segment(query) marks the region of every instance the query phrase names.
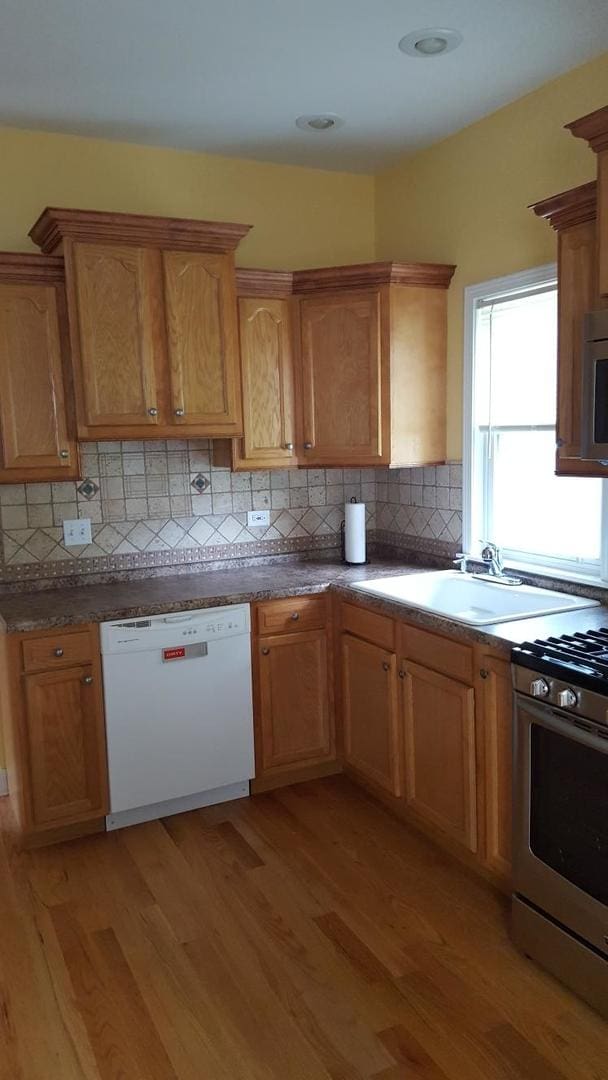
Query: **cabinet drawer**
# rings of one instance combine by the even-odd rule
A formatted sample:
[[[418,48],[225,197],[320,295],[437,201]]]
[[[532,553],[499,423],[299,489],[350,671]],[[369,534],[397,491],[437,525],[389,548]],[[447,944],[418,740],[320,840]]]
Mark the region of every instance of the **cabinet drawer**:
[[[78,664],[90,660],[93,654],[93,647],[89,630],[75,633],[67,634],[60,632],[44,637],[23,640],[22,645],[23,667],[25,671],[43,670],[73,664]]]
[[[342,603],[340,610],[341,624],[342,630],[361,638],[390,651],[394,651],[395,628],[393,620],[362,607],[347,603]]]
[[[473,652],[471,646],[403,623],[400,628],[400,650],[405,660],[411,660],[446,676],[471,684],[473,680]]]
[[[262,635],[284,633],[292,631],[320,628],[326,625],[327,617],[327,599],[325,595],[315,595],[290,598],[267,602],[258,605],[256,613],[257,634]]]

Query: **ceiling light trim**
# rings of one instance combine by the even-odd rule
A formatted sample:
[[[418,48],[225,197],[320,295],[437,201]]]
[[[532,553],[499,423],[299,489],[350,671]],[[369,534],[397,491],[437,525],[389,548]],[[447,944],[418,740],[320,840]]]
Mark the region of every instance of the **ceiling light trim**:
[[[398,46],[399,50],[407,55],[419,58],[426,59],[443,56],[457,48],[464,41],[461,33],[455,29],[442,27],[427,27],[410,32],[400,39]]]

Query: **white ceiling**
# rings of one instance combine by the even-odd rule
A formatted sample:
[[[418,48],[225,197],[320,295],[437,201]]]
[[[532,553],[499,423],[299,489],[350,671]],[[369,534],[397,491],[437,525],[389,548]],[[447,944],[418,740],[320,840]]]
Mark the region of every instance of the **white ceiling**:
[[[606,0],[299,0],[2,0],[0,11],[0,123],[334,169],[371,172],[462,127],[608,48],[608,9]],[[409,31],[432,26],[455,28],[464,35],[464,43],[453,53],[429,59],[407,57],[398,51],[397,41]],[[343,128],[315,134],[294,127],[297,115],[332,111],[345,119]]]

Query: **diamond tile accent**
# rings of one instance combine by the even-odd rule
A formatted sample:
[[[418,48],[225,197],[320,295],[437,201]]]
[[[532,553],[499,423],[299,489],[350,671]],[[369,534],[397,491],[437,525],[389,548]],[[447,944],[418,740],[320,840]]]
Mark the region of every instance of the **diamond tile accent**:
[[[100,490],[98,485],[90,478],[85,478],[77,488],[78,493],[87,500],[93,499]]]
[[[195,475],[191,481],[191,485],[198,494],[202,494],[210,485],[209,479],[199,472]]]

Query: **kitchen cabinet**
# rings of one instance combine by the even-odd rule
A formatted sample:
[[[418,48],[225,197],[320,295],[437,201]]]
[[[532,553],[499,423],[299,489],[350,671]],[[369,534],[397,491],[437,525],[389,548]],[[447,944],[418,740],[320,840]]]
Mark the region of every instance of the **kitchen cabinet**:
[[[339,770],[336,759],[332,680],[332,655],[326,596],[265,602],[257,605],[254,615],[254,686],[256,778],[252,783],[252,792]]]
[[[419,817],[473,852],[477,850],[475,724],[475,695],[472,687],[404,658],[401,662],[403,681],[403,714],[405,734],[406,805]]]
[[[575,137],[585,139],[597,156],[597,250],[598,272],[598,292],[601,297],[608,298],[608,106],[605,106],[565,126]]]
[[[342,716],[345,762],[360,773],[396,797],[402,796],[402,771],[403,750],[397,697],[397,663],[395,654],[368,642],[360,640],[349,634],[343,634],[341,639],[342,657]]]
[[[47,208],[29,233],[46,254],[60,251],[64,258],[68,304],[78,437],[82,440],[225,436],[242,433],[242,417],[234,261],[234,249],[249,227],[239,225]]]
[[[477,655],[479,683],[478,688],[479,723],[483,747],[484,777],[485,835],[484,860],[489,869],[508,884],[511,872],[512,844],[512,762],[513,706],[510,662],[507,655],[501,656],[478,648]]]
[[[63,262],[60,258],[26,254],[0,254],[0,483],[76,479],[79,467],[77,449],[74,440],[66,306],[65,301]]]
[[[447,291],[455,267],[430,264],[373,263],[363,265],[294,272],[293,289],[299,300],[300,336],[300,360],[297,371],[297,384],[302,405],[302,463],[308,465],[417,465],[445,460]]]
[[[581,459],[581,418],[583,323],[584,314],[606,305],[599,295],[597,263],[597,202],[595,181],[535,203],[532,208],[537,215],[546,219],[557,233],[558,247],[558,361],[556,433],[557,437],[556,471],[558,475],[608,476],[608,469],[599,462]]]
[[[23,841],[28,845],[38,845],[103,829],[108,808],[108,786],[101,670],[97,626],[5,636],[1,640],[4,713],[10,788]]]
[[[295,307],[292,295],[292,273],[237,269],[237,284],[243,406],[243,438],[232,442],[232,466],[236,471],[297,466],[294,388],[294,361]]]

